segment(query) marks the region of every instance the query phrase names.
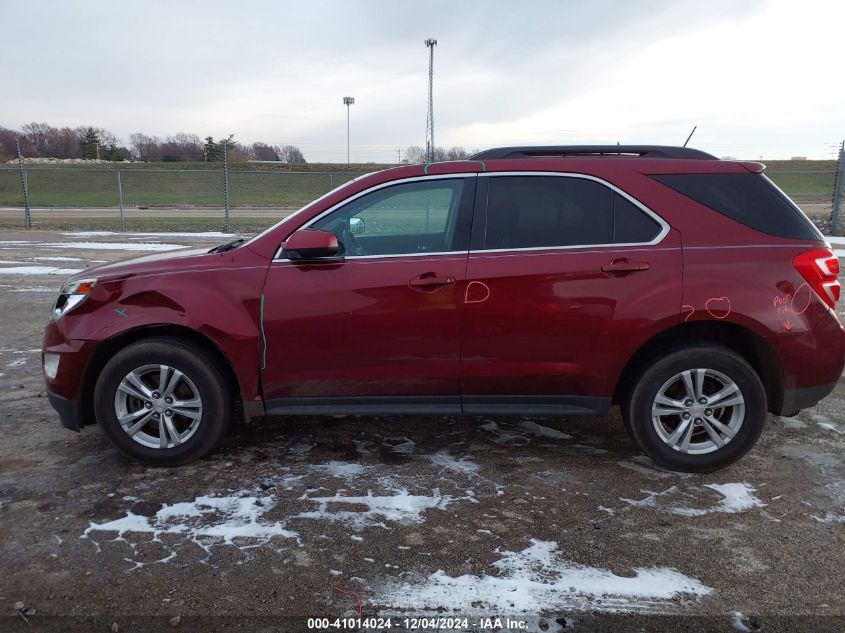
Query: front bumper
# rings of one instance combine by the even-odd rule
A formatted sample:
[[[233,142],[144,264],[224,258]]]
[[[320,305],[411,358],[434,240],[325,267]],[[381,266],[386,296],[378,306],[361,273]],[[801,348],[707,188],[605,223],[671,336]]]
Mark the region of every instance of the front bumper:
[[[53,408],[58,412],[61,423],[64,427],[74,431],[79,432],[82,425],[82,413],[79,400],[65,398],[48,390],[47,393],[49,401]]]
[[[87,424],[95,423],[90,410],[90,385],[86,385],[87,370],[98,343],[94,341],[73,339],[66,336],[61,324],[51,320],[46,327],[42,347],[42,371],[44,363],[44,353],[58,354],[59,360],[54,379],[44,375],[48,397],[53,407],[58,413],[64,427],[77,431]]]

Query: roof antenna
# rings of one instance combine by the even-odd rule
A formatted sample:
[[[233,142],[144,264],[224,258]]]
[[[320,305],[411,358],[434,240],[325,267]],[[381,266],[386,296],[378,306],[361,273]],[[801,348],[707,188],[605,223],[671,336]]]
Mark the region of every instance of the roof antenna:
[[[697,125],[695,125],[684,143],[682,147],[684,147],[685,148],[695,132],[697,128]]]

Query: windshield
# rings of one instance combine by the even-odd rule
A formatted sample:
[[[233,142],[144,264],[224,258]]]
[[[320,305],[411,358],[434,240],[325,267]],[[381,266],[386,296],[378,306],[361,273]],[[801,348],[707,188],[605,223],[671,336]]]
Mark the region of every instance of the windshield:
[[[371,174],[363,174],[338,186],[324,194],[318,198],[292,213],[250,239],[245,245],[247,245],[269,233],[288,220],[304,212],[328,197],[341,190],[350,186],[359,180]]]

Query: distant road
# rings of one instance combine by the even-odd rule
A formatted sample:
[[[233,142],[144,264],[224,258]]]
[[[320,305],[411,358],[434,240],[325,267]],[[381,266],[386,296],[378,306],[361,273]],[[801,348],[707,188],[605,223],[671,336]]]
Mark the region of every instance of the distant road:
[[[157,208],[148,209],[126,208],[124,212],[125,217],[139,218],[148,217],[166,217],[175,215],[193,217],[221,217],[225,214],[223,208]],[[120,212],[118,207],[106,208],[51,208],[38,207],[30,209],[33,216],[44,218],[81,218],[111,216],[119,216]],[[230,210],[230,217],[241,217],[284,218],[297,209],[261,208],[239,208]],[[6,216],[22,214],[25,210],[21,207],[0,207],[0,215]]]

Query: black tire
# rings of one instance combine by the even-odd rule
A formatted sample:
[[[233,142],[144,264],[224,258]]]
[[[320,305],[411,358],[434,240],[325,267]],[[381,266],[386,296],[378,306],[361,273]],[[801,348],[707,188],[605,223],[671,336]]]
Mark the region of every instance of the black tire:
[[[645,453],[661,466],[674,470],[690,472],[709,472],[728,465],[746,454],[754,445],[764,430],[767,418],[767,401],[765,389],[758,375],[748,362],[730,349],[720,345],[706,342],[696,342],[669,349],[644,364],[627,393],[621,408],[622,417],[628,432]],[[684,371],[700,368],[717,371],[734,382],[741,392],[745,407],[744,416],[735,436],[719,448],[704,454],[689,454],[673,448],[662,439],[653,423],[652,406],[661,387],[674,376]]]
[[[174,338],[151,338],[136,342],[116,353],[103,368],[95,385],[94,406],[97,419],[112,442],[131,458],[146,464],[161,466],[179,466],[198,459],[209,453],[227,432],[231,421],[233,397],[223,370],[216,359],[201,348],[183,340]],[[164,364],[186,375],[201,398],[202,406],[198,426],[184,443],[165,448],[154,448],[143,445],[131,437],[118,421],[115,400],[120,382],[131,372],[145,365]],[[176,416],[182,425],[191,425],[191,419]]]

